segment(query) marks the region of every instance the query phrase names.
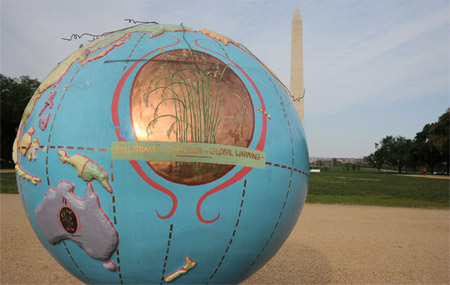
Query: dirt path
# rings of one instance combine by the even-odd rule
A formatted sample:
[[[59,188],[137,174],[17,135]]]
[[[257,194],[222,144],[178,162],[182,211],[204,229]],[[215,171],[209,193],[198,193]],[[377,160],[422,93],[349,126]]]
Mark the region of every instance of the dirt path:
[[[450,180],[450,176],[442,175],[424,175],[426,176],[422,175],[406,175],[400,174],[402,175],[398,175],[400,176],[417,177],[422,178],[439,179]]]
[[[275,257],[258,272],[243,284],[252,284],[313,283],[317,284],[336,283],[408,283],[449,284],[449,210],[434,210],[360,206],[306,204],[299,221],[289,238]],[[1,284],[81,284],[78,280],[65,271],[46,251],[35,236],[20,203],[19,195],[1,194]]]

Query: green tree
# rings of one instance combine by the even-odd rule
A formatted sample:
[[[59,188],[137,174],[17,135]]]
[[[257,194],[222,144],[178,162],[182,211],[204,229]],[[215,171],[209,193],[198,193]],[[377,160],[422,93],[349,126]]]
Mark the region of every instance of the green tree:
[[[2,163],[11,161],[12,147],[24,109],[31,98],[34,92],[40,84],[39,80],[32,79],[28,76],[22,76],[19,78],[11,78],[0,74],[1,108],[1,157]]]
[[[385,162],[386,155],[385,153],[385,149],[382,149],[378,143],[375,143],[375,145],[376,151],[372,153],[368,156],[368,160],[369,164],[375,168],[379,171],[380,171],[383,166]]]
[[[411,167],[417,171],[417,167],[425,167],[433,173],[437,169],[443,170],[444,166],[447,174],[449,176],[450,158],[450,148],[449,144],[450,136],[450,108],[448,108],[445,113],[440,116],[437,122],[430,124],[426,124],[420,132],[416,133],[414,140],[407,139],[401,136],[388,136],[382,139],[379,143],[375,143],[376,151],[368,156],[368,162],[374,167],[380,170],[383,164],[397,168],[399,173],[405,168]]]
[[[429,139],[430,135],[430,131],[431,125],[427,123],[423,128],[421,132],[416,133],[413,146],[412,153],[412,160],[415,161],[416,165],[425,167],[433,173],[436,164],[442,162],[442,157],[439,151]]]
[[[449,143],[450,129],[449,131],[450,121],[450,108],[448,108],[444,114],[439,117],[438,122],[434,123],[430,126],[428,138],[436,149],[441,153],[442,160],[446,162],[446,171],[447,175],[449,174],[450,158]]]
[[[409,159],[411,151],[412,144],[411,140],[401,136],[394,137],[392,136],[387,136],[380,141],[379,146],[385,154],[385,161],[390,165],[398,169],[398,173],[401,174],[402,170],[406,165]]]

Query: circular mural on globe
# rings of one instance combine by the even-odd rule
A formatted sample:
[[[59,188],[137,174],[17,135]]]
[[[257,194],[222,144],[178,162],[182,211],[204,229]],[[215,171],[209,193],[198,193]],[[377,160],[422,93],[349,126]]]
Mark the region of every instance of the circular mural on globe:
[[[58,64],[43,81],[32,97],[23,114],[13,149],[17,183],[27,217],[41,243],[64,268],[84,283],[125,284],[177,284],[241,283],[270,260],[288,237],[300,214],[307,194],[309,178],[308,150],[302,123],[289,96],[289,92],[275,75],[243,45],[217,33],[204,29],[198,31],[181,25],[162,25],[144,24],[109,33],[86,44]]]
[[[245,147],[249,145],[253,134],[254,122],[253,108],[250,96],[242,81],[230,67],[223,62],[208,54],[190,49],[182,49],[163,52],[150,60],[143,65],[135,77],[130,97],[131,112],[134,135],[137,141],[159,141],[205,143],[231,145]],[[212,181],[228,172],[234,166],[213,163],[185,162],[156,162],[148,162],[153,170],[169,180],[185,184],[200,184]]]

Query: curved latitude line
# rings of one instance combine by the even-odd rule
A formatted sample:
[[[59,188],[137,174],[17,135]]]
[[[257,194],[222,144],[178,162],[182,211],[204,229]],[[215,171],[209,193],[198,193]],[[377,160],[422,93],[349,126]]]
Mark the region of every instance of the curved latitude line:
[[[140,58],[140,60],[135,62],[125,73],[120,80],[114,92],[112,106],[112,116],[113,124],[115,128],[116,135],[119,141],[127,141],[120,136],[120,121],[118,116],[119,100],[122,89],[130,74],[143,59],[157,51],[161,49],[159,47]],[[133,160],[129,162],[139,175],[151,186],[157,190],[169,196],[172,200],[172,208],[168,214],[164,216],[160,215],[156,209],[155,212],[159,218],[164,219],[170,218],[175,213],[177,206],[177,199],[174,193],[162,186],[158,184],[149,177],[145,173],[140,166],[137,161]],[[162,47],[167,48],[180,44],[180,39],[176,37],[173,37],[177,39],[177,42],[173,44]]]
[[[222,57],[226,59],[239,69],[244,75],[251,84],[255,90],[260,100],[262,112],[261,112],[263,123],[261,132],[260,139],[255,149],[261,151],[263,151],[265,143],[267,130],[267,118],[263,114],[266,109],[262,96],[259,90],[254,82],[244,70],[238,65],[233,61],[227,57],[219,53],[204,47],[199,44],[199,40],[204,40],[202,39],[197,39],[195,42],[197,46]],[[220,211],[217,216],[217,217],[211,220],[206,220],[202,217],[201,212],[201,207],[205,199],[214,194],[237,182],[250,172],[253,169],[250,167],[245,167],[237,172],[233,177],[202,195],[197,204],[197,216],[201,222],[206,223],[212,223],[218,220],[220,216]]]

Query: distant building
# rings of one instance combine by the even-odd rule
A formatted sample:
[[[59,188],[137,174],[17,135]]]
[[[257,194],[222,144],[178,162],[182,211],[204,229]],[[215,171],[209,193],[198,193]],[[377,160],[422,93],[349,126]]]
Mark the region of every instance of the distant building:
[[[358,163],[367,163],[367,157],[359,158],[339,158],[319,157],[310,157],[309,159],[310,165],[321,166],[334,166],[335,162],[348,163],[353,163],[351,164]]]

